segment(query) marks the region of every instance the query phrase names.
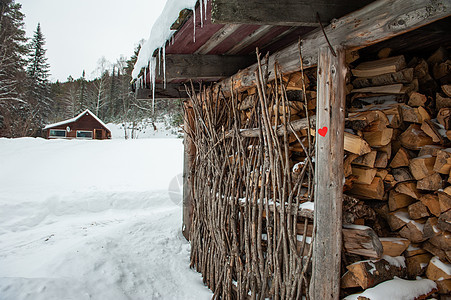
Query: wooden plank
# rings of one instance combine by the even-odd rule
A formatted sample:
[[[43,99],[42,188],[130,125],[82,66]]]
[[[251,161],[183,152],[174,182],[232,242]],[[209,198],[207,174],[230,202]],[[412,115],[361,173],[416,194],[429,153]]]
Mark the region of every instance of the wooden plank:
[[[401,1],[379,0],[341,18],[324,29],[332,45],[341,45],[350,50],[356,50],[397,36],[451,15],[451,2],[447,0],[428,0],[424,1],[408,0]],[[270,56],[268,66],[273,71],[276,60],[283,73],[290,73],[300,70],[298,46],[296,42]],[[316,66],[319,49],[328,45],[321,30],[316,29],[302,38],[302,51],[304,63],[304,67]],[[256,84],[255,72],[257,68],[256,63],[231,77],[218,83],[224,91],[230,91],[233,82],[234,90],[244,90]],[[274,79],[274,73],[270,71],[269,80]]]
[[[193,211],[193,180],[194,162],[196,154],[196,150],[195,145],[191,138],[190,138],[189,134],[185,133],[184,136],[184,155],[183,178],[183,207],[182,228],[182,232],[185,238],[189,241],[189,236],[191,227]],[[185,131],[189,133],[194,129],[194,113],[193,109],[189,104],[185,102],[184,108],[185,118],[184,127]]]
[[[255,60],[253,56],[236,56],[214,55],[181,54],[180,54],[167,54],[165,67],[166,73],[166,80],[169,82],[173,80],[180,80],[218,78],[224,78],[230,76],[239,70],[247,66]],[[157,80],[163,80],[163,66],[160,73],[160,65],[158,62],[155,67]]]
[[[313,1],[303,0],[267,1],[257,0],[248,0],[244,1],[238,0],[212,0],[212,22],[223,24],[233,23],[238,24],[249,24],[293,26],[318,26],[315,13],[319,13],[323,22],[327,23],[334,18],[338,18],[363,6],[371,2],[370,0],[365,0],[361,1],[355,0],[343,1],[321,0]]]
[[[240,26],[239,24],[227,24],[213,35],[212,35],[210,39],[199,48],[196,50],[195,54],[207,54],[212,50],[219,44],[223,42],[225,40],[237,30]]]
[[[170,98],[177,99],[184,99],[188,98],[184,85],[174,84],[167,84],[165,89],[163,84],[155,84],[155,99],[166,99]],[[152,93],[152,89],[142,88],[138,88],[136,95],[136,99],[141,100],[149,100],[153,97]]]
[[[337,48],[337,57],[333,56],[329,48],[322,47],[319,52],[317,110],[316,128],[328,128],[325,136],[316,134],[315,196],[315,211],[316,235],[314,242],[313,259],[312,263],[313,271],[310,291],[312,299],[339,299],[340,283],[340,270],[342,243],[342,237],[341,230],[342,226],[343,170],[344,142],[344,131],[345,81],[346,72],[345,59],[345,51],[341,48]]]
[[[268,25],[266,25],[260,27],[253,32],[251,34],[235,45],[229,50],[224,54],[229,55],[235,55],[239,53],[242,49],[258,41],[259,40],[273,29],[273,27]]]

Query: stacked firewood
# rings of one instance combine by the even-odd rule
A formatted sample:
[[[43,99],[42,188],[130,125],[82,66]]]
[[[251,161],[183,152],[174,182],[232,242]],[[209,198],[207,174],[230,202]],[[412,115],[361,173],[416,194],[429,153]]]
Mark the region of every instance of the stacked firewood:
[[[355,256],[345,255],[346,272],[342,279],[342,288],[350,290],[370,288],[381,282],[398,277],[413,279],[420,275],[436,282],[438,289],[430,289],[429,294],[436,292],[444,297],[451,292],[451,87],[451,62],[446,49],[441,48],[426,58],[414,58],[406,62],[404,55],[389,57],[390,49],[380,50],[378,60],[362,62],[351,69],[348,117],[346,121],[344,170],[346,179],[345,193],[357,199],[359,206],[376,212],[369,217],[350,214],[345,210],[344,221],[352,224],[348,229],[373,231],[377,236],[367,245],[368,253]],[[345,249],[350,242],[344,237]],[[369,257],[377,260],[364,260]]]

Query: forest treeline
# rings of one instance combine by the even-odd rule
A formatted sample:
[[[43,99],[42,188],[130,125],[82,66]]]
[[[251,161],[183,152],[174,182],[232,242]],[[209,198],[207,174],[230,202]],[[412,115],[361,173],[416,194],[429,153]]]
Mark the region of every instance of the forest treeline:
[[[105,122],[123,123],[134,124],[146,118],[152,122],[164,115],[168,116],[172,125],[177,126],[181,121],[181,101],[167,100],[160,100],[155,103],[155,110],[151,106],[151,101],[145,100],[136,100],[130,84],[131,80],[131,73],[139,51],[139,46],[129,59],[122,56],[112,63],[103,58],[99,59],[95,74],[91,74],[94,79],[88,79],[84,71],[76,80],[70,75],[65,82],[53,82],[49,80],[50,68],[46,57],[45,38],[39,23],[32,38],[26,38],[24,27],[24,15],[21,11],[21,5],[13,0],[0,0],[0,137],[41,136],[43,127],[47,124],[74,117],[85,109],[89,109]]]

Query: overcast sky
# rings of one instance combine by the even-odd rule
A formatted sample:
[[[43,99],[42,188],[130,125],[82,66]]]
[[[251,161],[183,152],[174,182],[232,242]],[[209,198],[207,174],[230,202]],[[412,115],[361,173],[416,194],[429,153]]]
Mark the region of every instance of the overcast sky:
[[[162,11],[167,0],[35,0],[15,0],[22,5],[22,11],[25,15],[25,22],[27,37],[32,37],[38,23],[41,23],[41,29],[46,39],[47,58],[51,68],[51,81],[65,81],[70,74],[75,79],[80,77],[84,68],[89,79],[97,67],[97,62],[103,55],[109,62],[114,62],[122,55],[130,57],[141,39],[148,39],[151,27]]]

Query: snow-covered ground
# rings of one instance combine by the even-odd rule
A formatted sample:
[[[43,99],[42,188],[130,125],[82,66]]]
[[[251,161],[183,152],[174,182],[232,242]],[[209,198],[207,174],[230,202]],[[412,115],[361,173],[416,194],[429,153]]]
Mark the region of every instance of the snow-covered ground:
[[[176,127],[171,126],[169,118],[165,118],[157,121],[152,124],[149,120],[143,120],[135,125],[136,130],[132,133],[133,124],[129,123],[123,124],[108,123],[107,126],[110,131],[111,131],[113,139],[125,139],[126,132],[129,138],[131,138],[133,133],[133,138],[143,139],[144,138],[175,138],[179,136],[180,129]],[[152,126],[155,125],[155,128]]]
[[[181,234],[181,208],[176,199],[170,198],[168,194],[169,182],[182,171],[182,139],[151,139],[99,141],[22,139],[0,139],[0,299],[46,299],[210,299],[212,294],[202,283],[201,275],[189,269],[189,245]]]

